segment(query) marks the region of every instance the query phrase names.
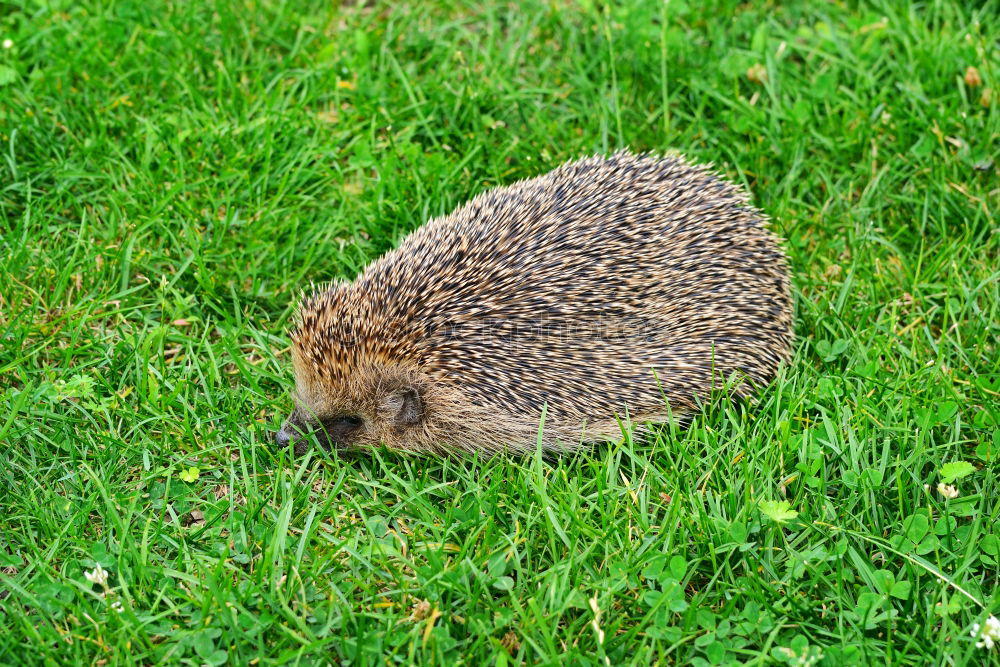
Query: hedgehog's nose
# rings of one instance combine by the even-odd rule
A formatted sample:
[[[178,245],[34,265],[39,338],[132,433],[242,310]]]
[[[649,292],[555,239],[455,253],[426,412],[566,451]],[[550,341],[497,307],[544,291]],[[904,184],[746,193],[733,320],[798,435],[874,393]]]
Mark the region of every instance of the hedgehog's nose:
[[[286,448],[294,439],[294,435],[289,427],[287,423],[282,426],[280,430],[275,433],[274,437],[277,445],[282,448]]]

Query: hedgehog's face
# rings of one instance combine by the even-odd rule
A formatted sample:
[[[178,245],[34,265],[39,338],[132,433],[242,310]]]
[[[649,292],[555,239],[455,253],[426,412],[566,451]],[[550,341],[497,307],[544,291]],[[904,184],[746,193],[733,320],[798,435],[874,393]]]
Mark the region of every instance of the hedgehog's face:
[[[356,372],[349,380],[325,378],[296,362],[296,407],[275,437],[281,447],[293,445],[296,455],[303,455],[314,441],[328,449],[346,449],[372,447],[382,443],[396,449],[414,449],[424,426],[424,408],[420,383],[413,373],[383,368]]]

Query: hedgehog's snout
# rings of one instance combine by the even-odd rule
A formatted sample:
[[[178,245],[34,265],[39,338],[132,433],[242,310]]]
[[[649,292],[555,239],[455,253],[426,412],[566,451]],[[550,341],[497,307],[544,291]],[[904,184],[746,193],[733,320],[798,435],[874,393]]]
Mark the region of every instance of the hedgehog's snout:
[[[314,430],[310,418],[297,406],[284,422],[281,427],[274,435],[274,440],[277,446],[282,449],[292,446],[295,455],[300,456],[305,454],[310,444],[310,435]],[[322,434],[318,433],[319,439],[322,443]]]
[[[274,435],[275,442],[279,448],[284,449],[291,445],[295,455],[301,455],[305,454],[308,447],[308,437],[302,428],[290,417]]]
[[[306,419],[299,410],[295,410],[274,435],[275,442],[281,448],[286,448],[291,444],[295,455],[300,456],[305,454],[314,442],[326,449],[350,448],[366,428],[366,421],[363,417],[353,414],[345,414],[327,418]]]
[[[287,427],[287,424],[283,424],[280,430],[274,434],[274,439],[277,445],[281,448],[287,447],[293,441],[293,435]]]

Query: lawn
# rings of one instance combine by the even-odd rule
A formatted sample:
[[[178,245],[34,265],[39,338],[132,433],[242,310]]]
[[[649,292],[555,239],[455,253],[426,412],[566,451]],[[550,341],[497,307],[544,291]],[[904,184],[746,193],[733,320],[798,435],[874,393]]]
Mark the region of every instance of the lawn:
[[[925,665],[1000,664],[1000,648],[977,648],[972,628],[1000,612],[1000,235],[999,231],[1000,5],[994,1],[618,3],[363,2],[0,0],[0,665],[653,664]],[[746,186],[784,240],[795,276],[795,357],[753,407],[715,396],[691,424],[561,457],[435,458],[374,451],[349,456],[317,452],[296,460],[269,443],[292,402],[288,330],[299,290],[311,282],[350,277],[420,224],[486,189],[542,173],[568,159],[618,149],[683,152]]]

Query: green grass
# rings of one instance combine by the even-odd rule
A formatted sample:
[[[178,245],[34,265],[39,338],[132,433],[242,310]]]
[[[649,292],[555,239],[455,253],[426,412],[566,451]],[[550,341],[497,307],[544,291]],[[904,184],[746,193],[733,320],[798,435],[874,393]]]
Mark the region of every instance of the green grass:
[[[0,93],[0,663],[5,664],[711,664],[935,664],[1000,663],[1000,652],[975,649],[971,626],[1000,611],[1000,456],[1000,234],[997,226],[1000,8],[997,2],[769,3],[559,3],[332,3],[0,0]],[[622,148],[681,151],[745,184],[787,242],[796,290],[796,357],[754,409],[714,399],[686,430],[667,429],[651,442],[625,441],[563,458],[435,459],[376,452],[291,460],[268,442],[290,405],[289,324],[297,291],[309,282],[350,276],[425,220],[492,186],[539,174],[570,158]],[[109,596],[83,576],[99,564],[109,572]],[[960,496],[948,501],[935,488],[951,471]]]

